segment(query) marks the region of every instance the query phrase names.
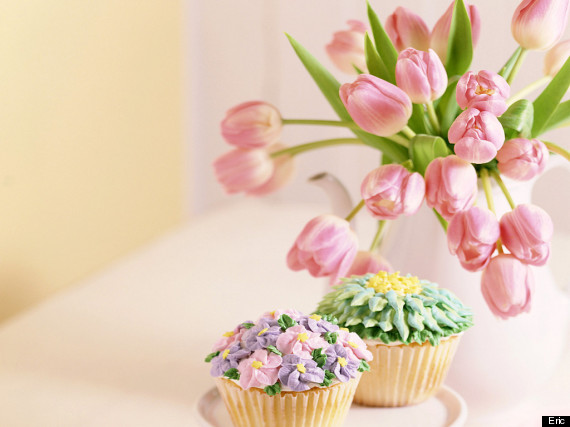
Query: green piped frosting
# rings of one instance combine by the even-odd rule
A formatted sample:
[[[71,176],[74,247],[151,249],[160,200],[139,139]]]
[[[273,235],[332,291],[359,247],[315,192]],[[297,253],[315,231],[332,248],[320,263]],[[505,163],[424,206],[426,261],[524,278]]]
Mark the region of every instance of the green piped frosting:
[[[324,296],[317,309],[318,313],[336,316],[340,325],[367,339],[378,339],[387,344],[398,341],[407,344],[414,342],[421,344],[428,340],[433,346],[438,345],[441,338],[462,332],[473,325],[472,311],[466,307],[448,290],[439,288],[437,284],[422,280],[418,281],[422,289],[417,293],[398,294],[393,290],[382,293],[367,285],[374,273],[343,279],[341,284],[335,286],[333,291]]]

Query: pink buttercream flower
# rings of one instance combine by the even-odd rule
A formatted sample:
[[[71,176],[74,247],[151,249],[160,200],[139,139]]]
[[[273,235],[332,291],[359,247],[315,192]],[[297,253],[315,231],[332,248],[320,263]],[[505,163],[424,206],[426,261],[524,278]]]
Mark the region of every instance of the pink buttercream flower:
[[[553,233],[553,224],[551,219],[547,212],[537,206],[523,204],[517,206],[514,210],[503,215],[500,221],[501,238],[504,244],[514,256],[525,263],[540,266],[544,265],[548,260],[550,252],[550,243]]]
[[[431,49],[427,52],[420,51],[413,48],[407,48],[400,53],[396,65],[396,80],[398,87],[408,94],[412,102],[420,104],[430,102],[438,98],[445,92],[448,81],[446,71],[441,61],[435,52]]]
[[[290,182],[295,172],[295,164],[291,155],[281,155],[270,159],[273,163],[273,172],[270,178],[264,183],[257,187],[247,191],[247,194],[256,196],[260,196],[275,192]],[[269,154],[287,148],[286,144],[276,143],[267,148]]]
[[[534,279],[530,267],[522,263],[510,254],[500,254],[491,260],[482,274],[481,281],[481,288],[484,299],[491,310],[494,314],[504,319],[515,316],[523,312],[529,312],[531,307],[531,301],[534,290]]]
[[[477,194],[477,174],[472,164],[454,155],[441,158],[435,158],[428,166],[425,173],[426,191],[426,202],[428,206],[435,209],[448,221],[458,212],[465,210],[474,205]]]
[[[352,265],[346,275],[348,277],[355,275],[363,275],[369,273],[377,273],[380,271],[392,271],[392,267],[386,259],[376,252],[364,251],[359,251],[356,256]]]
[[[497,152],[503,145],[505,137],[503,127],[494,114],[473,108],[469,108],[459,115],[451,126],[448,134],[449,142],[455,145],[455,153],[461,158],[469,162],[479,164],[488,162],[496,156]]]
[[[258,148],[266,146],[278,141],[280,137],[282,128],[282,121],[279,111],[271,105],[262,101],[250,101],[238,105],[227,111],[226,116],[221,123],[221,131],[222,135],[227,142],[241,148]]]
[[[312,332],[300,325],[296,325],[289,328],[282,334],[278,337],[276,345],[277,349],[285,355],[288,354],[294,354],[303,358],[311,358],[312,351],[317,348],[324,348],[328,347],[328,343],[322,338],[320,333]]]
[[[218,181],[223,187],[228,194],[243,192],[248,193],[267,183],[273,175],[274,171],[274,164],[266,150],[262,149],[257,149],[247,150],[238,148],[230,151],[217,158],[213,164],[215,174]]]
[[[333,215],[321,215],[313,219],[305,226],[287,255],[287,263],[290,268],[295,271],[307,269],[312,276],[317,277],[332,276],[330,281],[334,282],[345,275],[352,264],[358,249],[358,243],[356,235],[346,220]]]
[[[239,385],[245,390],[252,387],[261,388],[275,384],[278,378],[278,374],[282,359],[279,355],[269,352],[264,349],[258,349],[252,353],[250,357],[241,361],[237,368],[240,374]]]
[[[453,0],[452,2],[445,12],[436,23],[431,34],[430,47],[435,50],[444,64],[446,62],[448,41],[451,24],[453,9],[455,3]],[[466,6],[469,17],[471,23],[472,41],[474,48],[476,45],[479,37],[480,29],[480,19],[478,10],[475,6],[466,4]]]
[[[340,88],[339,94],[344,105],[355,122],[366,131],[381,136],[390,136],[400,131],[405,127],[412,112],[412,104],[407,94],[396,86],[372,75],[366,74],[360,74],[354,82],[343,84]]]
[[[544,59],[544,67],[543,69],[544,75],[554,77],[558,72],[564,64],[570,55],[570,38],[569,40],[565,40],[558,43],[546,52]]]
[[[510,178],[518,180],[529,180],[542,172],[545,168],[549,158],[549,152],[544,143],[537,139],[532,139],[516,138],[505,142],[503,146],[497,153],[498,168],[501,173]]]
[[[240,323],[233,331],[229,331],[223,334],[223,335],[214,345],[211,352],[221,351],[228,348],[233,344],[240,341],[242,336],[247,329],[243,328]]]
[[[418,15],[406,8],[402,7],[397,7],[394,13],[389,16],[386,22],[385,29],[387,33],[397,50],[401,51],[409,47],[424,51],[429,50],[430,31],[423,19]]]
[[[512,19],[511,26],[512,35],[519,45],[526,49],[537,50],[541,50],[548,49],[559,40],[565,29],[568,17],[569,0],[523,0],[519,5],[515,11]]]
[[[423,177],[417,172],[412,173],[402,166],[395,164],[384,165],[370,172],[364,179],[361,185],[361,194],[368,210],[376,219],[394,219],[401,215],[413,215],[419,208],[424,198],[425,190],[425,183]]]
[[[284,313],[290,317],[294,320],[298,320],[303,314],[297,310],[291,309],[276,309],[276,310],[264,312],[258,320],[263,319],[267,319],[278,320]]]
[[[497,116],[502,115],[507,109],[506,99],[510,96],[510,87],[504,78],[496,73],[490,71],[482,70],[476,74],[471,71],[464,74],[460,79],[457,85],[456,92],[456,97],[458,105],[463,109],[470,108],[475,108],[481,111],[487,111]]]
[[[462,212],[458,212],[451,220],[448,227],[447,234],[448,244],[449,250],[452,255],[457,255],[461,264],[466,270],[473,271],[477,271],[483,269],[488,263],[493,252],[494,252],[496,243],[500,235],[499,224],[493,213],[487,209],[474,206],[467,210]]]
[[[354,332],[348,332],[340,330],[338,335],[337,342],[343,345],[347,350],[348,355],[355,360],[363,359],[367,361],[372,361],[373,357],[372,353],[368,350],[366,345],[362,339]]]
[[[367,30],[366,24],[358,20],[350,20],[346,23],[350,26],[348,30],[338,31],[333,34],[333,40],[326,46],[326,50],[333,64],[342,71],[348,74],[356,74],[355,66],[362,70],[366,70],[366,65],[364,47],[365,34]]]

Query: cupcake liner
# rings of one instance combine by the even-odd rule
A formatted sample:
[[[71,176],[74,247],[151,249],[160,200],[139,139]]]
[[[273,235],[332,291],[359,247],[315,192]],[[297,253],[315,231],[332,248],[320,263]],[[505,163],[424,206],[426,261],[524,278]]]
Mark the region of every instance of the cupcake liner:
[[[352,402],[361,374],[345,383],[340,383],[324,388],[317,387],[302,392],[282,391],[279,395],[269,396],[262,389],[252,388],[244,391],[240,386],[225,378],[215,378],[215,382],[235,427],[314,427],[325,426],[329,427],[342,426]]]
[[[377,340],[366,340],[369,349],[372,353],[374,358],[370,363],[370,371],[363,374],[354,398],[354,402],[361,405],[383,407],[405,406],[420,403],[435,394],[442,384],[447,374],[448,370],[457,348],[461,333],[441,340],[438,346],[433,346],[427,341],[422,344],[412,343],[408,345],[387,345]]]

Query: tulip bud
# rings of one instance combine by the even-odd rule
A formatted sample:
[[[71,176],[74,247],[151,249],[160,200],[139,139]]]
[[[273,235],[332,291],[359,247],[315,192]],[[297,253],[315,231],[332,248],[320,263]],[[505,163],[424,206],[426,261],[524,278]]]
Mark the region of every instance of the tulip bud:
[[[361,185],[361,194],[368,210],[376,219],[394,219],[403,214],[408,216],[414,214],[419,208],[424,198],[425,190],[425,183],[423,177],[417,172],[411,173],[401,165],[394,164],[390,164],[379,167],[368,174],[363,181]]]
[[[317,277],[331,276],[331,283],[336,283],[339,277],[344,277],[352,264],[356,255],[358,248],[357,238],[347,221],[333,215],[321,215],[311,220],[304,228],[287,255],[287,263],[289,268],[295,271],[307,269],[312,276]]]
[[[456,90],[456,97],[458,105],[463,109],[471,108],[475,108],[481,111],[487,111],[497,116],[502,115],[507,109],[506,99],[510,96],[510,86],[502,76],[490,71],[483,70],[476,74],[470,71],[464,74],[458,82]]]
[[[273,173],[269,180],[260,186],[248,191],[247,194],[257,196],[262,196],[274,192],[287,184],[293,177],[295,170],[295,164],[291,155],[281,155],[272,159],[273,165]],[[268,148],[268,152],[270,153],[287,148],[286,144],[277,143]]]
[[[260,101],[250,101],[238,105],[227,111],[226,116],[221,123],[221,131],[222,135],[227,142],[241,148],[260,148],[271,144],[278,141],[280,137],[282,128],[282,122],[280,114],[278,110],[270,104]]]
[[[366,70],[366,66],[364,46],[365,44],[365,35],[367,28],[365,24],[357,20],[350,20],[346,23],[350,26],[349,30],[340,31],[333,33],[333,40],[326,46],[326,50],[331,60],[336,67],[345,73],[352,74],[356,74],[355,66],[362,70]]]
[[[505,137],[503,127],[495,115],[486,111],[480,111],[474,108],[469,108],[459,115],[451,126],[448,133],[448,138],[450,143],[455,144],[455,153],[461,158],[469,162],[480,164],[488,162],[494,158],[498,151],[503,145]]]
[[[555,44],[561,37],[565,29],[568,17],[568,10],[569,0],[523,0],[516,9],[513,16],[511,24],[511,31],[514,38],[521,47],[532,50],[544,50],[549,48]]]
[[[413,103],[421,104],[430,102],[440,97],[446,90],[448,81],[446,71],[441,61],[435,52],[431,49],[427,52],[418,51],[413,48],[408,48],[400,52],[396,66],[396,80],[398,87],[407,93]]]
[[[355,275],[363,275],[368,273],[372,273],[376,274],[380,271],[392,271],[392,267],[388,261],[378,253],[366,251],[358,251],[352,265],[345,276],[349,277]]]
[[[544,59],[544,70],[543,68],[544,75],[554,77],[558,72],[564,64],[570,55],[570,38],[569,40],[565,40],[558,43],[546,52]]]
[[[511,255],[507,254],[500,254],[491,260],[482,274],[481,281],[481,291],[486,302],[490,309],[495,315],[505,319],[516,316],[523,312],[529,312],[531,307],[531,301],[534,290],[534,278],[530,267],[522,263]]]
[[[472,206],[475,202],[478,189],[477,186],[477,174],[475,169],[472,164],[454,155],[441,158],[435,158],[428,166],[425,173],[426,191],[426,202],[428,206],[435,209],[448,221],[457,213],[465,210]]]
[[[390,136],[400,131],[405,127],[412,112],[412,104],[407,94],[396,86],[374,76],[361,73],[353,83],[343,84],[340,88],[340,98],[355,122],[366,131],[381,136]]]
[[[452,255],[457,255],[462,266],[469,271],[477,271],[482,269],[487,265],[494,250],[500,234],[498,221],[490,210],[474,206],[465,211],[459,212],[452,218],[449,224],[447,232],[448,246],[449,250]]]
[[[429,47],[430,31],[423,19],[418,15],[406,8],[402,7],[398,7],[393,14],[389,16],[386,22],[385,29],[387,33],[397,50],[400,51],[410,47],[423,51],[427,51]]]
[[[430,46],[438,55],[444,64],[447,57],[447,47],[453,12],[455,2],[453,0],[452,2],[446,11],[436,23],[432,31],[430,43]],[[475,48],[477,43],[480,31],[480,19],[478,9],[473,5],[466,5],[467,10],[471,24],[471,31],[472,43]]]
[[[501,237],[504,244],[513,255],[524,263],[540,266],[544,265],[548,260],[550,252],[550,243],[553,233],[553,224],[551,218],[544,210],[537,206],[524,204],[517,206],[514,210],[503,215],[500,221]]]
[[[213,164],[215,174],[217,179],[228,194],[243,192],[249,193],[267,182],[271,177],[274,171],[274,165],[267,151],[263,149],[244,150],[239,148],[230,151],[217,158]]]
[[[540,140],[534,139],[530,140],[522,138],[517,138],[505,142],[503,146],[498,152],[496,157],[498,161],[498,168],[501,173],[510,178],[518,180],[528,180],[539,174],[545,169],[549,156],[549,152],[546,146]]]

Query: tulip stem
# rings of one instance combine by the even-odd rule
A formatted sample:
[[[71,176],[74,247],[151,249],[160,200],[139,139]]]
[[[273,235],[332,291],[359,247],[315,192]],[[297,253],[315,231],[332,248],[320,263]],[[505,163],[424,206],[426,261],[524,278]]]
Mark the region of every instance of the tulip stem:
[[[416,136],[416,134],[412,129],[407,126],[405,126],[401,131],[404,135],[410,139],[411,139]]]
[[[511,208],[511,209],[515,209],[516,205],[516,204],[513,200],[510,194],[499,173],[495,171],[491,172],[495,180],[501,189]]]
[[[363,198],[353,209],[347,216],[345,219],[346,221],[350,222],[354,217],[360,210],[364,205],[365,203]]]
[[[312,119],[282,119],[283,125],[291,125],[289,124],[298,125],[318,125],[327,126],[344,127],[356,130],[362,130],[356,123],[349,121],[322,120]]]
[[[548,83],[553,78],[550,76],[543,76],[543,77],[529,84],[507,100],[507,106],[511,105],[517,101],[523,98],[528,94],[532,92],[538,88]]]
[[[340,138],[336,139],[330,139],[317,141],[298,145],[270,153],[270,157],[273,158],[284,155],[288,155],[293,156],[303,152],[319,148],[338,145],[350,144],[365,145],[360,139],[354,138]]]
[[[525,58],[528,51],[524,48],[521,47],[521,51],[509,75],[506,79],[507,83],[510,85],[514,79],[523,63],[524,59]]]
[[[432,102],[431,101],[426,104],[426,105],[428,116],[431,123],[434,128],[435,131],[438,135],[441,131],[441,127],[438,119]]]
[[[561,147],[556,144],[552,143],[553,142],[542,141],[549,150],[550,151],[554,153],[558,154],[565,158],[566,160],[570,161],[570,152]]]
[[[382,240],[383,234],[383,232],[388,221],[384,220],[379,220],[378,223],[377,231],[370,246],[369,252],[374,252],[377,247],[378,247]]]
[[[388,137],[384,137],[394,142],[407,148],[409,147],[409,141],[405,138],[397,134],[395,134]]]
[[[486,168],[482,168],[480,172],[484,191],[486,196],[487,204],[492,213],[496,216],[495,208],[492,193],[491,185],[488,171]],[[500,238],[497,241],[497,249],[499,253],[503,253],[502,244]]]
[[[433,210],[436,216],[443,228],[446,233],[448,228],[448,223],[434,208]]]

